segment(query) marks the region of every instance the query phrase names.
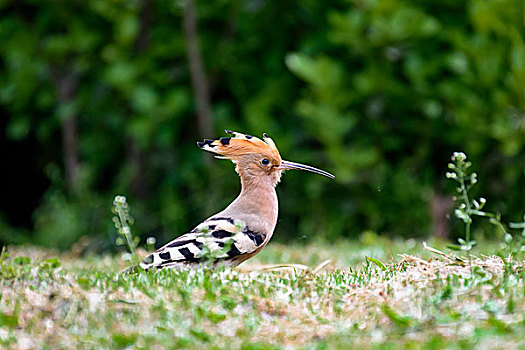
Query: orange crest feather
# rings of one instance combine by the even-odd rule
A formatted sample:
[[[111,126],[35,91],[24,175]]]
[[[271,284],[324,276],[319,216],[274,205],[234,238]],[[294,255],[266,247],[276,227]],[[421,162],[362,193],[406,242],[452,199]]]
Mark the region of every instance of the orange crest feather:
[[[197,144],[201,149],[218,154],[218,158],[235,160],[235,158],[243,155],[254,154],[260,154],[268,158],[277,164],[281,164],[281,159],[280,154],[274,142],[267,134],[263,134],[263,140],[253,136],[237,132],[226,130],[226,132],[233,135],[232,137],[223,137],[217,140],[204,140],[204,142],[197,142]]]

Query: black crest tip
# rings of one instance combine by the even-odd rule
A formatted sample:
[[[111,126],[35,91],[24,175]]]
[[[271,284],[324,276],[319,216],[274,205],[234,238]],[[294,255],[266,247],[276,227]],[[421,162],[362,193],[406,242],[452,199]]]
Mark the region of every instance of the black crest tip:
[[[205,143],[203,142],[197,142],[197,146],[201,148],[204,147]]]
[[[225,130],[226,133],[230,134],[234,134],[234,132],[230,130]]]
[[[263,137],[265,138],[269,138],[268,134],[267,133],[263,133]]]

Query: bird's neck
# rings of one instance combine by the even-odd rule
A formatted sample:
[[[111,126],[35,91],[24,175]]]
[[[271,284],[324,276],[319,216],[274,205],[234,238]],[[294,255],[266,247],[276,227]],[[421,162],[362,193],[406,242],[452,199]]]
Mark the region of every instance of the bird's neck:
[[[257,177],[249,176],[243,176],[241,173],[241,191],[239,195],[230,205],[226,210],[230,213],[245,216],[252,216],[259,217],[267,223],[267,227],[269,231],[273,232],[277,222],[278,212],[278,200],[275,189],[275,179],[269,176],[261,176]]]

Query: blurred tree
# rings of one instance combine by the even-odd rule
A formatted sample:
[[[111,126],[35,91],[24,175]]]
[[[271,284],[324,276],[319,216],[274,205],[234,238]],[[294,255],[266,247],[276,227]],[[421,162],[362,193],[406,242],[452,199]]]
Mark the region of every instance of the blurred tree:
[[[239,187],[229,162],[202,162],[209,158],[193,146],[196,138],[217,136],[226,128],[257,134],[268,132],[276,141],[285,158],[310,163],[336,173],[336,183],[303,174],[288,174],[278,191],[286,218],[279,223],[276,237],[353,237],[365,230],[404,236],[426,235],[431,225],[443,225],[447,211],[435,204],[447,196],[441,179],[451,151],[465,150],[470,156],[483,180],[477,190],[491,197],[498,210],[518,221],[523,213],[525,118],[523,87],[525,83],[524,4],[521,0],[471,1],[332,0],[274,1],[216,0],[153,1],[149,0],[111,1],[0,1],[0,104],[8,119],[5,132],[11,143],[34,140],[41,145],[29,159],[34,169],[47,162],[40,183],[52,183],[42,199],[37,191],[31,201],[40,203],[24,236],[39,243],[67,248],[83,234],[97,238],[100,250],[113,246],[114,235],[109,212],[114,194],[128,194],[139,232],[157,235],[159,243],[185,230],[231,201]],[[0,230],[0,240],[14,242],[13,229]],[[1,198],[5,202],[27,200],[13,196]],[[18,151],[7,157],[22,157]]]
[[[194,95],[196,102],[199,134],[201,138],[209,137],[212,133],[213,129],[213,124],[208,80],[204,69],[201,54],[197,25],[197,12],[194,0],[185,0],[183,4],[183,27],[187,49],[187,55]]]
[[[287,56],[288,68],[308,84],[305,96],[296,104],[296,111],[305,119],[307,127],[318,135],[336,169],[335,173],[341,181],[359,182],[380,195],[364,199],[362,216],[373,218],[368,227],[380,231],[386,230],[402,235],[419,233],[428,223],[427,208],[428,194],[434,197],[431,202],[441,202],[441,179],[447,156],[455,149],[466,150],[478,163],[495,158],[508,170],[497,169],[501,176],[484,177],[491,167],[481,170],[488,189],[498,183],[506,187],[506,191],[499,193],[499,199],[509,201],[508,194],[523,187],[523,170],[513,166],[524,162],[525,123],[523,64],[523,3],[515,0],[458,2],[443,1],[433,2],[382,0],[352,0],[346,12],[332,11],[329,15],[330,25],[328,40],[334,47],[330,54],[317,53],[311,54],[297,53]],[[446,220],[447,211],[434,206],[435,232]],[[523,205],[511,200],[517,218],[522,215]],[[379,183],[377,192],[371,187]]]

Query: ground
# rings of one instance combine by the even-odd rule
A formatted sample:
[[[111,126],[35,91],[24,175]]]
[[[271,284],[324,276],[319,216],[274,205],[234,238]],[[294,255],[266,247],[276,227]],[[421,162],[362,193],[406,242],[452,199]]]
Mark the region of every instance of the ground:
[[[486,243],[470,258],[453,256],[439,243],[430,243],[447,254],[431,252],[418,241],[387,240],[373,236],[365,237],[360,241],[347,241],[336,244],[316,243],[288,246],[272,243],[257,257],[236,269],[203,269],[151,272],[124,277],[117,272],[126,266],[119,256],[82,256],[27,247],[11,247],[1,257],[0,345],[9,349],[109,348],[270,349],[426,348],[525,349],[525,262],[511,261],[492,254],[501,248]]]

